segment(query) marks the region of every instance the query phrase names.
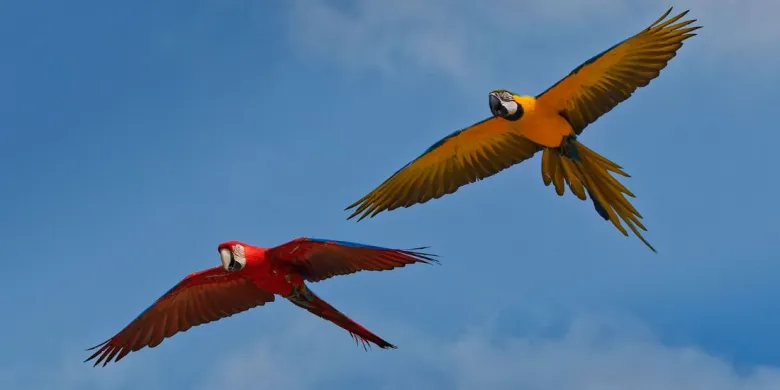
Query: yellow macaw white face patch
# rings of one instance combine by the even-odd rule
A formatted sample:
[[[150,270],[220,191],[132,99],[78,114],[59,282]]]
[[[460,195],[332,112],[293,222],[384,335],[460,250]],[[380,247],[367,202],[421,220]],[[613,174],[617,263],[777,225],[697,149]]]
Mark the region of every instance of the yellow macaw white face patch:
[[[511,116],[517,113],[518,109],[518,103],[513,100],[509,100],[511,101],[502,101],[501,104],[504,108],[506,110],[506,114],[503,116]]]

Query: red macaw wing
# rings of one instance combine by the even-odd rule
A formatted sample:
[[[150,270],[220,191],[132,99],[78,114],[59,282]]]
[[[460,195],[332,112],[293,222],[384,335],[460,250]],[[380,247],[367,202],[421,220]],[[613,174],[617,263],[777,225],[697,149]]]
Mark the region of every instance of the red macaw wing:
[[[294,265],[305,279],[311,282],[318,282],[334,276],[354,273],[360,271],[379,271],[388,270],[414,263],[438,263],[434,255],[416,251],[427,248],[415,248],[408,250],[391,249],[349,242],[314,238],[297,238],[289,242],[268,250],[267,256],[273,260],[286,262]]]
[[[628,98],[640,87],[648,85],[651,80],[655,79],[682,46],[685,40],[696,35],[693,31],[697,30],[701,26],[687,27],[696,20],[677,21],[688,13],[688,10],[664,21],[671,12],[671,8],[647,28],[587,61],[575,69],[567,76],[537,97],[538,103],[552,107],[561,112],[579,135],[587,126]]]
[[[103,367],[112,360],[119,361],[129,353],[147,347],[154,348],[165,339],[196,326],[233,315],[275,300],[274,295],[258,288],[248,279],[243,277],[240,272],[226,272],[220,266],[189,275],[166,293],[115,336],[89,350],[99,349],[84,362],[97,358],[95,366],[103,362]]]

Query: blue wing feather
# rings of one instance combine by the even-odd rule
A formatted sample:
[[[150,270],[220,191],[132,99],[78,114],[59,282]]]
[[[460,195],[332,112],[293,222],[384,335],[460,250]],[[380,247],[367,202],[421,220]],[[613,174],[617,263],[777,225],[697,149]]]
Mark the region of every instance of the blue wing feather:
[[[320,243],[333,243],[344,246],[348,247],[363,248],[375,249],[384,250],[393,250],[388,248],[370,245],[352,242],[328,239],[318,238],[305,238],[305,240]]]

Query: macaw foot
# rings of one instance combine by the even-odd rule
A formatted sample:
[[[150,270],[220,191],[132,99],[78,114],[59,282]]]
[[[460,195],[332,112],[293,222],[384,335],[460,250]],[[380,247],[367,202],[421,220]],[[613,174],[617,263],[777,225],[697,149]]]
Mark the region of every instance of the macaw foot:
[[[574,142],[577,138],[576,135],[570,135],[565,137],[564,137],[559,147],[560,151],[562,155],[574,161],[579,161],[580,157]]]
[[[303,285],[296,285],[292,287],[290,294],[286,298],[291,301],[303,307],[307,308],[311,307],[311,303],[314,299],[314,298],[308,289]]]

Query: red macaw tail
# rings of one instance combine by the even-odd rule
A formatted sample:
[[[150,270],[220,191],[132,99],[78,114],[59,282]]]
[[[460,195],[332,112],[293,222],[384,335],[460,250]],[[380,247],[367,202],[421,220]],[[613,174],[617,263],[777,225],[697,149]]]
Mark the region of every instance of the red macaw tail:
[[[374,344],[383,349],[391,348],[396,349],[397,347],[384,340],[345,315],[323,300],[314,294],[306,285],[302,284],[296,288],[286,298],[296,305],[326,320],[330,321],[349,332],[356,342],[361,342],[365,350],[370,346],[369,342]]]

